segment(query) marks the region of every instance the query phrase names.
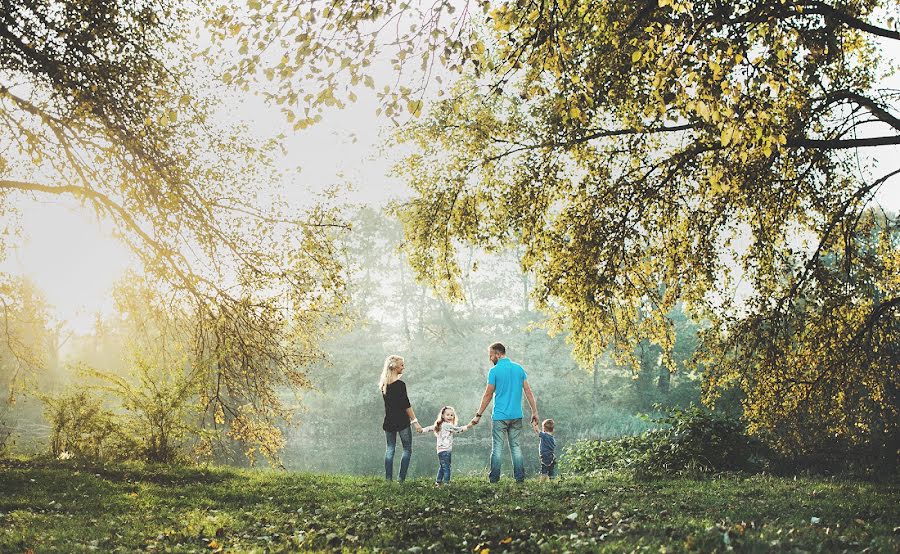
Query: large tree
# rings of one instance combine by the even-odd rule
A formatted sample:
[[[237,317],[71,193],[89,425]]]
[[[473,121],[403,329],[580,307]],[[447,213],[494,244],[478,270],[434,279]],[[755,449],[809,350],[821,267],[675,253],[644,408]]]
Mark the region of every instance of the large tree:
[[[712,325],[703,345],[708,352],[708,399],[713,400],[724,385],[739,382],[747,392],[746,415],[755,431],[779,431],[789,424],[794,440],[779,443],[794,450],[823,444],[807,439],[829,435],[897,450],[898,355],[900,292],[892,272],[900,255],[895,238],[896,219],[884,217],[885,237],[871,257],[855,256],[854,235],[867,232],[858,222],[880,188],[900,172],[892,168],[858,172],[859,149],[900,144],[900,120],[893,108],[897,91],[879,89],[882,68],[877,40],[900,39],[898,32],[875,19],[893,6],[886,2],[653,2],[629,4],[614,2],[510,2],[492,11],[488,49],[480,56],[481,76],[467,81],[404,136],[419,148],[402,169],[419,194],[403,211],[417,272],[453,293],[458,272],[454,239],[488,245],[525,244],[524,266],[537,274],[538,300],[572,330],[578,353],[588,362],[612,343],[625,355],[634,342],[648,337],[669,353],[675,335],[667,315],[679,300]],[[826,252],[841,260],[830,264],[847,273],[838,287],[823,266]],[[803,414],[829,414],[814,421]]]
[[[246,132],[219,124],[214,118],[222,90],[216,89],[213,70],[193,62],[192,26],[204,7],[169,0],[89,2],[62,0],[28,0],[0,3],[0,211],[11,224],[21,193],[43,200],[73,197],[116,226],[118,234],[138,256],[170,314],[189,315],[194,325],[194,363],[206,369],[203,396],[212,419],[236,429],[252,430],[272,423],[285,411],[276,389],[282,385],[303,386],[303,363],[321,356],[316,343],[323,324],[335,320],[342,296],[341,269],[333,249],[334,230],[342,227],[332,210],[317,208],[291,215],[269,186],[279,178],[271,168],[272,142],[253,139]],[[252,439],[259,431],[248,431],[242,437]]]
[[[823,418],[818,428],[848,441],[885,442],[875,435],[897,437],[898,331],[897,244],[889,238],[880,241],[876,257],[857,256],[853,246],[862,215],[898,171],[866,162],[864,150],[900,145],[900,119],[895,109],[897,92],[880,85],[887,71],[880,54],[881,43],[898,40],[896,3],[883,0],[686,1],[535,0],[415,3],[384,0],[250,3],[250,12],[220,11],[214,18],[223,41],[235,40],[245,54],[232,77],[244,83],[257,72],[276,83],[268,93],[301,128],[317,120],[320,109],[354,100],[353,85],[377,86],[373,68],[385,55],[404,77],[386,84],[380,95],[386,115],[423,113],[420,94],[437,66],[462,71],[463,78],[400,137],[418,150],[400,168],[417,194],[402,210],[412,262],[419,276],[452,296],[461,294],[458,240],[497,249],[516,243],[524,248],[523,266],[535,275],[536,300],[555,314],[558,325],[571,328],[577,354],[588,364],[613,344],[625,359],[638,341],[649,338],[669,354],[674,346],[673,325],[667,316],[679,300],[710,325],[704,348],[730,361],[708,368],[710,402],[723,385],[738,382],[748,390],[779,390],[778,403],[765,395],[747,398],[747,418],[760,432],[790,421],[802,440],[803,413],[866,413],[862,416]],[[796,325],[812,316],[834,340],[826,351],[792,355],[790,349],[809,347],[821,334],[805,334]],[[895,219],[884,216],[884,237],[894,237]],[[846,272],[841,287],[833,287],[833,268]]]

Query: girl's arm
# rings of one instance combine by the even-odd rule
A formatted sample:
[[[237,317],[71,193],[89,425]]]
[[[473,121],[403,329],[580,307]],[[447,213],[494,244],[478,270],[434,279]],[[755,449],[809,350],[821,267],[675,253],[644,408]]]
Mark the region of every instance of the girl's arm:
[[[451,433],[459,434],[464,432],[471,428],[471,423],[465,426],[460,426],[450,425],[444,424]]]
[[[423,428],[420,427],[419,432],[424,433],[429,432],[433,432],[434,430],[434,426],[433,424]]]

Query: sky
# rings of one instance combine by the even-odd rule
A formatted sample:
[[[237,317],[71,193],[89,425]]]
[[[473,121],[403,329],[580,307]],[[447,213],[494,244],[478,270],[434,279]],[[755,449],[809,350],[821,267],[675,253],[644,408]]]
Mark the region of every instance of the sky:
[[[49,303],[55,307],[56,317],[76,333],[89,332],[97,314],[112,313],[111,289],[128,268],[137,267],[136,259],[123,245],[111,236],[111,225],[96,218],[91,210],[72,200],[40,202],[21,197],[19,207],[24,240],[9,252],[6,260],[0,262],[0,271],[29,275],[44,292]],[[347,198],[353,202],[379,206],[392,198],[408,194],[404,184],[388,175],[392,162],[391,156],[381,151],[380,145],[390,134],[391,122],[375,116],[376,102],[371,90],[358,90],[360,100],[344,110],[330,110],[318,125],[299,132],[292,131],[277,108],[268,105],[257,96],[250,95],[232,98],[225,110],[237,118],[250,122],[254,133],[261,137],[269,137],[284,131],[288,136],[285,145],[286,154],[278,163],[287,175],[283,194],[296,206],[308,205],[310,196],[336,185],[351,184],[353,188]],[[872,174],[881,175],[900,166],[900,146],[870,149],[864,155],[872,156],[878,167]],[[894,179],[883,188],[876,200],[888,211],[900,212],[900,179]],[[887,59],[900,60],[900,44],[884,39],[883,46]],[[894,75],[884,86],[900,90],[900,76]]]

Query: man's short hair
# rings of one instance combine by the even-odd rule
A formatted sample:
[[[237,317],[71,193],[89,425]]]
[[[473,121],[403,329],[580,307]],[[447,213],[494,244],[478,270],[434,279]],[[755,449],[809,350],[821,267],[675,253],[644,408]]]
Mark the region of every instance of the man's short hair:
[[[552,433],[554,430],[554,421],[551,419],[547,419],[543,421],[542,426],[543,430],[546,432]]]
[[[497,353],[505,355],[506,353],[506,349],[504,345],[503,344],[499,342],[494,342],[496,343],[491,344],[489,348]]]

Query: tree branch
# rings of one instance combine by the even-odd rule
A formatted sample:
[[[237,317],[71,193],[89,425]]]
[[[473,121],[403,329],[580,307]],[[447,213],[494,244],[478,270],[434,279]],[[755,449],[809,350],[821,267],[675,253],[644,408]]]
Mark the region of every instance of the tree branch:
[[[846,149],[864,147],[869,147],[891,145],[900,145],[900,135],[889,136],[853,139],[812,139],[805,137],[796,137],[788,140],[788,146],[793,147],[801,147],[819,149]]]
[[[850,100],[867,109],[881,121],[900,131],[900,120],[880,105],[874,100],[863,95],[849,90],[838,90],[827,95],[826,99],[830,101],[841,100]]]
[[[816,14],[839,21],[852,28],[880,36],[896,40],[900,40],[900,32],[876,26],[868,23],[836,8],[826,3],[818,1],[806,3],[805,7],[813,9],[804,9],[803,14]]]

